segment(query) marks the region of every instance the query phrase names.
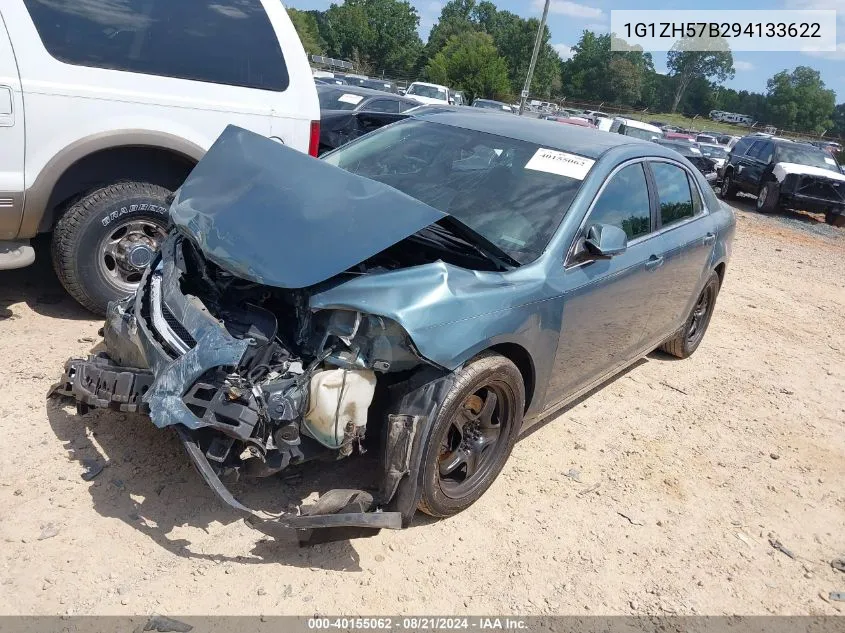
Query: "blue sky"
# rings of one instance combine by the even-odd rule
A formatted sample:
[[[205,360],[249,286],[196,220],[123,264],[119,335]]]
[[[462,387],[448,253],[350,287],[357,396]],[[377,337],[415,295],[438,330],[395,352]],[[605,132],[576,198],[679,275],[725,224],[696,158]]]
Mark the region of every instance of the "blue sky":
[[[837,92],[837,102],[845,101],[845,0],[747,0],[710,0],[706,3],[683,1],[654,0],[648,4],[635,0],[552,0],[548,21],[553,43],[563,58],[569,54],[569,48],[576,43],[584,29],[603,33],[608,31],[610,20],[610,9],[758,9],[762,10],[781,9],[834,9],[838,11],[837,30],[838,44],[836,52],[820,53],[778,52],[734,52],[736,77],[725,85],[738,90],[743,89],[765,93],[767,79],[777,72],[800,65],[810,66],[820,71],[825,84]],[[426,41],[431,28],[438,18],[445,0],[410,0],[421,16],[420,36]],[[493,0],[498,7],[526,17],[540,17],[544,0]],[[286,0],[287,5],[302,9],[327,9],[330,0]],[[653,52],[655,67],[660,72],[666,72],[664,52]]]

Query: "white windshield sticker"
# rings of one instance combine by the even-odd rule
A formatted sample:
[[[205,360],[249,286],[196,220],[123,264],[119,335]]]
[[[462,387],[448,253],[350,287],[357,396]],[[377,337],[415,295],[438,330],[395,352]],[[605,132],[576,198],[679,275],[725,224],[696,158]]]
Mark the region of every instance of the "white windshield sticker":
[[[833,165],[837,164],[836,163],[834,159],[829,157],[824,157],[824,161],[828,164]]]
[[[546,148],[540,148],[528,162],[524,168],[556,174],[579,180],[583,180],[595,162],[594,160],[568,153]]]
[[[339,102],[348,103],[354,105],[356,105],[362,101],[364,97],[363,96],[346,93],[337,98]]]

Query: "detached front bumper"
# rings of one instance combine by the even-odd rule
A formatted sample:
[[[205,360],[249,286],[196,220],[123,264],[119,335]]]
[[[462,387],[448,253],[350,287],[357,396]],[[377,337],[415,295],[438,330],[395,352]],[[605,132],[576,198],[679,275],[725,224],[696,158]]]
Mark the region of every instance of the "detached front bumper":
[[[280,526],[300,530],[327,528],[399,529],[403,527],[402,512],[370,511],[375,502],[371,494],[360,490],[332,490],[322,496],[316,505],[302,508],[300,513],[286,513],[275,515],[254,510],[240,503],[224,485],[201,448],[193,431],[178,423],[175,428],[182,444],[197,470],[206,482],[227,505],[259,521],[271,521]],[[107,408],[127,412],[148,412],[143,396],[154,382],[154,376],[149,370],[116,366],[107,356],[89,356],[88,359],[72,359],[66,362],[63,378],[51,390],[50,394],[75,398],[79,414],[84,414],[91,408]],[[388,477],[407,473],[409,450],[418,421],[410,416],[390,416],[395,451],[388,454]],[[309,532],[300,540],[304,542],[313,538]]]
[[[829,212],[835,215],[845,215],[845,183],[817,176],[796,174],[788,174],[779,185],[780,201],[787,206],[815,213],[824,213]]]

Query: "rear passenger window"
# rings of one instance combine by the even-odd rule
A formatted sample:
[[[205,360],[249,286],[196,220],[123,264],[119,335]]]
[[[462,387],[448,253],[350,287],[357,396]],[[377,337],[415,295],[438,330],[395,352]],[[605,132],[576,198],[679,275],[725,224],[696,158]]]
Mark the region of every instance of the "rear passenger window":
[[[771,153],[772,144],[766,141],[755,141],[747,152],[747,157],[762,160],[768,162],[771,157]]]
[[[623,229],[629,240],[648,234],[651,230],[651,219],[648,189],[642,164],[638,163],[624,168],[612,177],[596,201],[589,218],[589,225],[600,223],[613,225]]]
[[[744,138],[739,140],[731,151],[731,153],[737,156],[744,156],[752,143],[752,139]]]
[[[364,109],[368,111],[388,113],[399,113],[399,103],[397,100],[389,99],[376,99],[367,104]]]
[[[275,91],[284,91],[289,83],[287,68],[275,33],[260,0],[217,0],[210,2],[170,0],[24,0],[45,48],[55,59],[71,64]]]
[[[656,186],[662,226],[667,226],[694,216],[695,212],[689,181],[686,172],[678,166],[667,163],[653,162],[651,166]]]

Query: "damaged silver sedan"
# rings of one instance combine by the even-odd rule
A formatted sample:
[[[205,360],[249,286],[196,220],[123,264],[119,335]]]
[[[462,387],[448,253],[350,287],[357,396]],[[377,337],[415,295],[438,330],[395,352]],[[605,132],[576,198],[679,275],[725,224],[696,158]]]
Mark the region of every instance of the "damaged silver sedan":
[[[75,398],[81,413],[95,407],[147,413],[156,427],[174,427],[202,476],[226,503],[244,512],[268,518],[236,501],[220,478],[268,476],[327,453],[340,459],[369,447],[380,452],[379,490],[333,490],[313,505],[272,519],[292,528],[397,528],[407,525],[417,508],[440,518],[457,513],[476,501],[500,473],[521,430],[586,392],[658,346],[680,357],[691,355],[703,338],[727,264],[734,221],[693,166],[659,145],[590,130],[568,129],[541,121],[442,110],[413,117],[365,136],[317,161],[243,129],[228,128],[178,191],[170,211],[174,226],[132,297],[110,304],[103,333],[107,353],[69,361],[54,393]]]

